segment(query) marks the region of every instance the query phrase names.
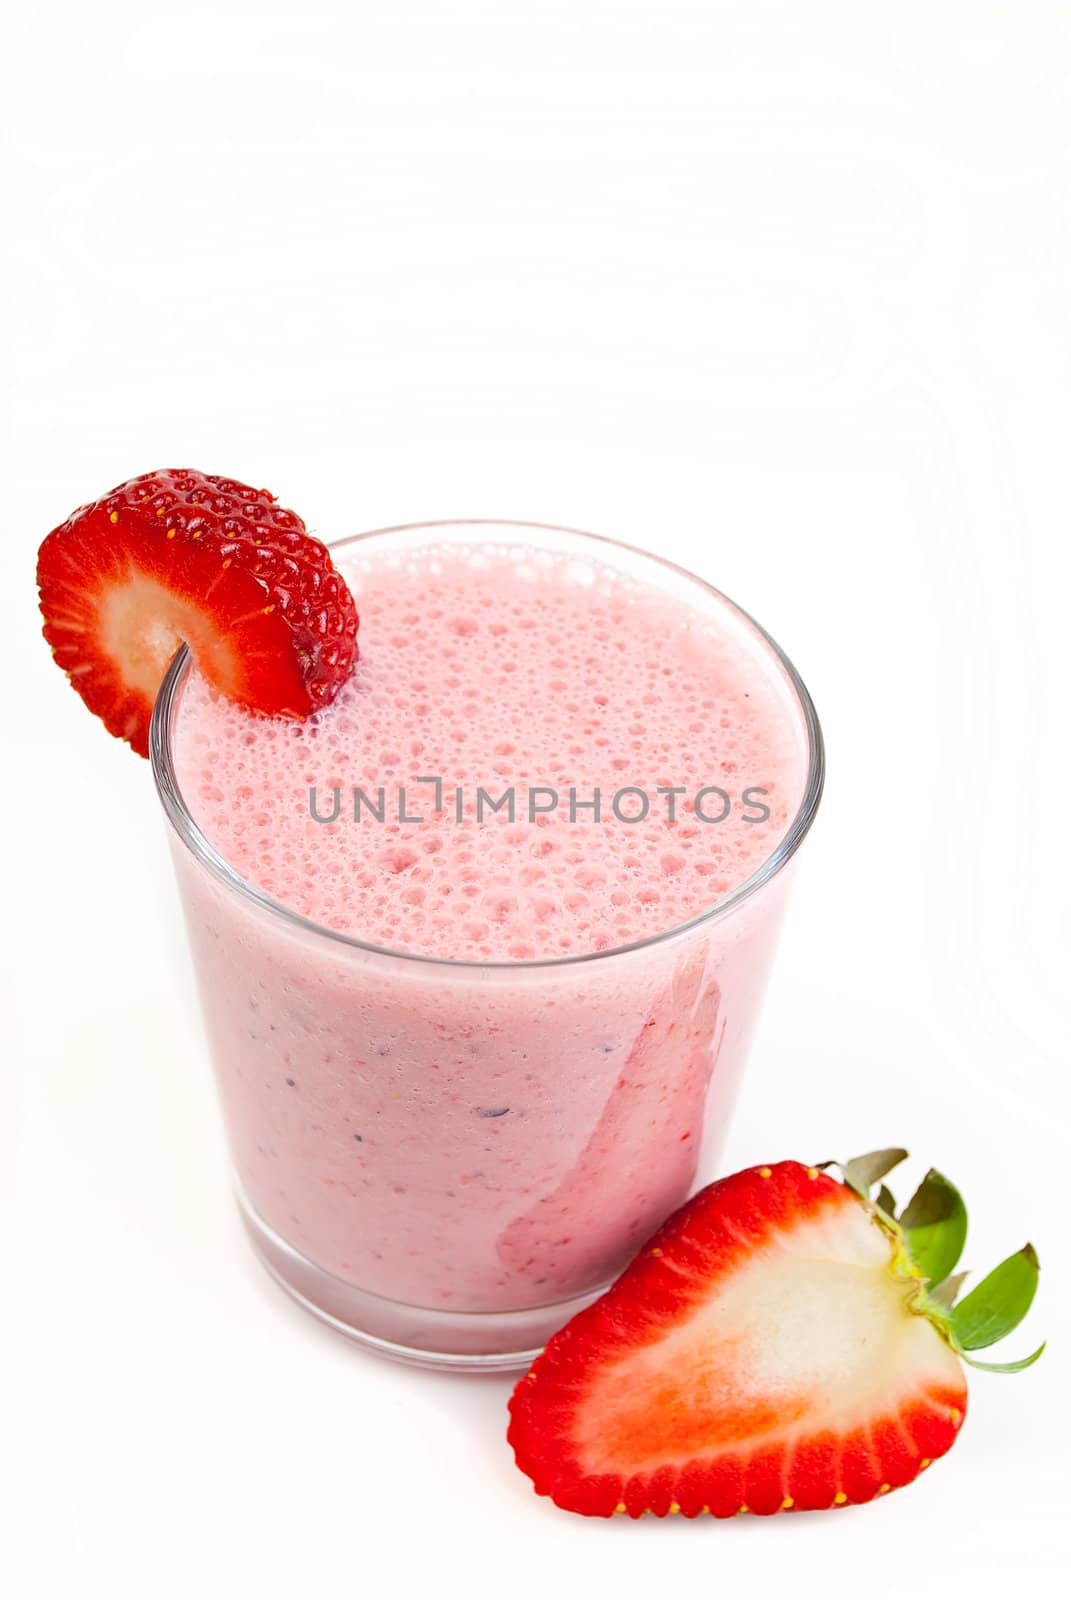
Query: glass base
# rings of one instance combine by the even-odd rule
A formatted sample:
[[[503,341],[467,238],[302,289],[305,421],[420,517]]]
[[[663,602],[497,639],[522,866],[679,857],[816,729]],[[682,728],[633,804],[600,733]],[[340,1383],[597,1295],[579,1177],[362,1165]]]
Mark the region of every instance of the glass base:
[[[458,1313],[413,1307],[369,1293],[330,1274],[293,1248],[258,1215],[240,1185],[235,1185],[240,1214],[255,1251],[267,1271],[286,1292],[315,1317],[372,1352],[401,1363],[431,1369],[477,1372],[525,1370],[540,1352],[547,1339],[581,1309],[599,1297],[607,1285],[576,1298],[526,1310],[496,1313]]]

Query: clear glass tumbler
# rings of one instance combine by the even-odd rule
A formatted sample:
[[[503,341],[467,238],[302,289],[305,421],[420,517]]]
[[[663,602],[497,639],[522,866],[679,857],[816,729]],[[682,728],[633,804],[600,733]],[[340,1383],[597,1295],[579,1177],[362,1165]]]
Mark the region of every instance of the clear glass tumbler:
[[[309,921],[244,880],[205,837],[180,791],[172,748],[191,661],[182,649],[167,674],[153,714],[150,755],[165,812],[230,1146],[241,1213],[256,1251],[276,1280],[315,1315],[379,1353],[424,1366],[477,1369],[523,1367],[553,1332],[608,1284],[660,1222],[714,1171],[776,942],[795,857],[820,803],[824,766],[820,727],[807,690],[783,652],[747,615],[700,579],[652,555],[592,535],[525,524],[434,524],[435,539],[515,541],[595,556],[730,630],[776,687],[800,751],[803,796],[786,832],[752,877],[687,923],[630,946],[569,958],[505,962],[450,961],[386,950]],[[418,526],[358,536],[417,547],[432,531]]]

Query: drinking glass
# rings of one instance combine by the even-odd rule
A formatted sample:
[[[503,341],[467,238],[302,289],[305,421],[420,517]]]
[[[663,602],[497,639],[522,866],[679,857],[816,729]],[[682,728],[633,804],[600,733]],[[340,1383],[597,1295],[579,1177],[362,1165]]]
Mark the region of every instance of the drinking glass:
[[[423,1366],[471,1369],[524,1367],[552,1332],[607,1285],[667,1215],[713,1175],[763,992],[799,847],[815,817],[824,778],[821,732],[809,694],[785,654],[753,620],[708,584],[658,557],[594,535],[528,524],[469,522],[380,530],[334,546],[336,560],[362,540],[390,541],[399,554],[429,542],[515,542],[608,565],[724,629],[771,685],[799,750],[800,800],[787,829],[751,877],[683,924],[626,946],[565,958],[512,961],[445,960],[383,948],[309,920],[246,881],[203,834],[177,779],[173,745],[192,662],[183,647],[160,689],[151,725],[151,760],[164,809],[228,1138],[240,1211],[254,1248],[270,1273],[309,1311],[370,1349]]]

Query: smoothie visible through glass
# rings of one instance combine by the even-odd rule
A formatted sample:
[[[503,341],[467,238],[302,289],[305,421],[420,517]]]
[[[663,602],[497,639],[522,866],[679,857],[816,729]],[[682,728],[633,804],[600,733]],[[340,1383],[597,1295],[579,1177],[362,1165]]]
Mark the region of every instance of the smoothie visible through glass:
[[[260,718],[217,696],[183,658],[171,670],[154,717],[153,761],[174,829],[174,852],[244,1216],[265,1263],[311,1309],[381,1350],[428,1363],[514,1365],[614,1276],[666,1215],[712,1174],[776,940],[793,855],[819,802],[820,734],[805,689],[771,641],[724,597],[670,565],[606,540],[528,525],[470,523],[386,531],[333,547],[361,614],[360,662],[332,705],[305,724]]]

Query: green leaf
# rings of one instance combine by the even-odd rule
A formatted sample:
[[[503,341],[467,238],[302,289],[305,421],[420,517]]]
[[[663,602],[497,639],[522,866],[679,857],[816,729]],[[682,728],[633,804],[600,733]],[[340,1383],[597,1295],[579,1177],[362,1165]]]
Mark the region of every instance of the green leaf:
[[[950,1182],[934,1169],[930,1169],[899,1219],[905,1234],[910,1255],[923,1276],[934,1286],[940,1284],[954,1269],[960,1257],[966,1239],[968,1222],[966,1207],[959,1193]]]
[[[842,1166],[844,1180],[851,1187],[868,1199],[871,1186],[883,1178],[907,1157],[908,1151],[901,1149],[883,1149],[854,1158]]]
[[[888,1188],[882,1183],[874,1202],[889,1219],[895,1219],[896,1202]]]
[[[962,1350],[958,1352],[963,1360],[971,1367],[980,1370],[999,1373],[1014,1373],[1024,1370],[1034,1364],[1040,1357],[1047,1345],[1044,1341],[1032,1354],[1018,1360],[1002,1363],[996,1363],[981,1361],[973,1358]]]
[[[1036,1292],[1038,1280],[1038,1259],[1032,1245],[1028,1244],[992,1271],[953,1311],[951,1321],[952,1332],[957,1343],[963,1350],[977,1350],[996,1343],[1018,1326],[1028,1312]]]
[[[946,1310],[951,1310],[961,1287],[968,1276],[968,1271],[952,1274],[943,1283],[928,1291],[928,1299]]]

